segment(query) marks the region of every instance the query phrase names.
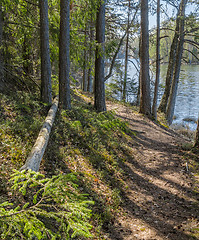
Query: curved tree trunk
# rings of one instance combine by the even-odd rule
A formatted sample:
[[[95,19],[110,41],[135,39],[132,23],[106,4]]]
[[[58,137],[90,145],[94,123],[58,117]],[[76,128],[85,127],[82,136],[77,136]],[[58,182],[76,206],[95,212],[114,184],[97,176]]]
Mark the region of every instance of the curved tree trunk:
[[[164,93],[161,100],[158,110],[162,112],[166,113],[166,110],[169,96],[170,92],[171,85],[174,69],[176,57],[177,45],[178,40],[177,35],[176,33],[175,33],[172,44],[170,50],[169,62],[167,70],[166,80]]]
[[[50,56],[49,37],[49,30],[48,11],[48,0],[41,0],[39,1],[40,11],[40,34],[41,54],[41,100],[46,103],[50,104],[52,101],[52,95],[51,76],[51,69]]]
[[[140,113],[142,113],[146,115],[151,116],[151,107],[150,88],[149,68],[149,43],[148,24],[148,0],[142,0],[141,3],[141,35],[140,54],[140,62],[141,60],[140,71]]]
[[[182,0],[180,6],[179,24],[178,41],[176,54],[176,58],[174,72],[171,87],[168,102],[166,113],[166,118],[168,122],[168,124],[171,124],[173,120],[174,111],[175,107],[176,98],[180,72],[182,55],[183,53],[184,35],[184,31],[185,13],[185,9],[187,1],[188,0]]]
[[[34,171],[39,171],[40,164],[46,148],[47,146],[51,130],[56,114],[58,106],[58,97],[56,97],[53,102],[53,104],[50,109],[43,125],[40,131],[37,139],[28,157],[24,166],[22,166],[21,170],[28,169],[30,169]]]
[[[170,50],[169,61],[167,71],[165,87],[164,93],[161,100],[160,104],[158,108],[158,111],[160,111],[164,113],[166,113],[167,106],[170,92],[171,89],[171,85],[174,73],[175,67],[176,58],[178,43],[179,33],[180,27],[180,23],[181,9],[182,2],[181,2],[177,16],[176,23],[175,33],[173,39]]]
[[[59,105],[61,109],[71,109],[70,85],[70,0],[61,0],[60,3],[60,32],[59,53]]]
[[[97,12],[96,27],[96,39],[97,45],[96,50],[95,69],[95,75],[94,94],[94,105],[95,109],[99,112],[106,111],[105,94],[104,72],[104,59],[105,45],[104,47],[105,41],[105,4],[103,0],[100,0],[100,5]]]

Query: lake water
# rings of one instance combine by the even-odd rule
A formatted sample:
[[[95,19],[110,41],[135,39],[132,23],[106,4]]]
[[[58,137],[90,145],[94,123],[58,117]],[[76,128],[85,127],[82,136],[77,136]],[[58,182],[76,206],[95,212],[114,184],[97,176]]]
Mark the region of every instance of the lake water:
[[[199,111],[199,65],[182,65],[181,70],[178,88],[178,90],[175,108],[173,124],[180,124],[188,127],[192,130],[196,130],[196,125],[195,121],[197,120]],[[128,70],[128,78],[135,82],[135,86],[138,85],[138,73],[136,76],[136,70],[134,64],[138,65],[135,60],[131,59],[129,63]],[[167,64],[161,66],[160,79],[160,86],[159,102],[164,90],[165,81],[167,68]],[[136,93],[129,93],[128,97],[128,101],[131,102],[135,101]],[[154,83],[155,73],[151,71],[150,75]],[[151,84],[152,90],[153,92],[153,84]]]
[[[187,126],[192,130],[196,130],[196,123],[193,121],[197,121],[199,110],[199,65],[182,65],[181,68],[178,90],[176,102],[174,116],[175,114],[175,119],[172,124],[178,123],[176,124],[183,124]],[[167,68],[167,67],[168,66],[165,65],[161,66],[161,84],[164,85]]]

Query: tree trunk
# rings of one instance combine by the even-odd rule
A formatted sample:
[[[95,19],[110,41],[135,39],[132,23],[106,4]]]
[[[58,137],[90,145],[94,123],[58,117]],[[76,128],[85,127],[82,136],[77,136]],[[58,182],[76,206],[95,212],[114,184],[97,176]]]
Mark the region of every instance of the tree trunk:
[[[168,124],[172,124],[175,106],[178,84],[179,80],[179,76],[180,72],[182,55],[183,51],[184,37],[184,31],[185,13],[185,9],[187,1],[188,0],[182,0],[180,6],[179,26],[178,38],[178,42],[176,54],[176,58],[174,72],[171,87],[168,102],[166,113],[166,118],[168,122]]]
[[[140,105],[140,75],[139,73],[138,84],[138,89],[136,98],[136,102],[135,105],[138,106]]]
[[[95,61],[95,75],[94,94],[94,105],[95,109],[99,112],[106,111],[105,96],[105,92],[104,73],[104,65],[105,39],[105,4],[103,0],[100,0],[100,5],[97,12],[96,25],[96,41],[97,43]]]
[[[2,52],[3,46],[3,20],[2,7],[2,3],[0,3],[0,90],[3,90],[4,86],[4,74],[3,67],[4,63],[3,58],[3,50]]]
[[[150,91],[150,87],[149,68],[149,43],[148,24],[148,0],[142,0],[141,3],[141,39],[140,60],[141,58],[140,72],[141,76],[140,77],[140,113],[142,113],[146,115],[151,116],[151,106]]]
[[[157,121],[157,103],[158,97],[159,85],[160,67],[160,0],[157,0],[157,33],[156,40],[157,38],[156,47],[156,78],[155,83],[154,96],[152,110],[152,115]]]
[[[70,0],[61,0],[60,3],[60,32],[59,53],[59,104],[61,109],[71,109],[70,85]]]
[[[90,29],[90,41],[89,56],[89,64],[88,73],[88,77],[87,82],[88,80],[87,86],[87,90],[88,92],[92,92],[92,76],[91,72],[92,74],[93,64],[93,56],[94,54],[92,43],[93,45],[94,37],[93,22],[91,22]]]
[[[129,0],[128,5],[129,3],[128,8],[128,12],[127,33],[126,44],[125,59],[125,64],[124,77],[123,88],[122,99],[125,103],[126,99],[126,89],[127,81],[128,65],[128,54],[129,50],[128,52],[129,48],[129,33],[130,17],[130,0]]]
[[[58,97],[56,97],[53,102],[53,104],[50,109],[43,125],[40,131],[37,139],[28,157],[24,166],[22,166],[21,170],[27,169],[31,169],[31,170],[36,172],[39,171],[40,164],[46,148],[47,146],[51,130],[56,114],[58,106]]]
[[[197,128],[195,134],[194,146],[195,148],[199,148],[199,117],[197,123]]]
[[[167,71],[165,87],[164,93],[161,100],[158,110],[164,113],[166,113],[167,106],[170,92],[171,88],[171,85],[174,72],[175,65],[176,59],[177,49],[178,43],[178,39],[179,35],[178,34],[180,26],[180,13],[181,15],[180,7],[177,15],[175,32],[170,50],[169,61]]]
[[[164,93],[161,100],[158,110],[162,112],[166,113],[166,110],[169,96],[171,85],[174,69],[176,57],[177,44],[178,38],[177,39],[177,34],[175,33],[172,44],[170,50],[169,62],[167,71],[165,87]]]
[[[33,63],[32,56],[33,54],[31,50],[32,48],[30,41],[30,40],[26,34],[27,33],[24,33],[23,50],[23,68],[25,73],[29,75],[33,75]],[[50,77],[50,82],[51,80],[51,76]],[[51,74],[51,72],[49,73]]]
[[[40,34],[41,54],[41,100],[46,103],[50,104],[52,101],[52,95],[51,76],[51,68],[50,57],[49,38],[49,31],[48,12],[48,0],[41,0],[39,1],[40,11]]]
[[[87,32],[87,27],[85,30],[85,35],[84,48],[85,46],[84,53],[84,58],[83,62],[84,60],[83,69],[83,91],[85,91],[86,93],[87,89],[87,79],[88,81],[87,77],[88,75],[87,62],[88,59],[86,58],[88,58],[87,53],[88,53],[87,48],[87,43],[88,39]]]

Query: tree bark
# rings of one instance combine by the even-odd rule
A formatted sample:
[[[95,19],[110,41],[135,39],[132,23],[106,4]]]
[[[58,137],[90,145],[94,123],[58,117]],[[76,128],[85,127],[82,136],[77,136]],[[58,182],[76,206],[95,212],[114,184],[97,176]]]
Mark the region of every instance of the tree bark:
[[[59,53],[59,103],[60,109],[71,109],[70,85],[70,0],[61,0],[60,3],[60,32]]]
[[[160,103],[158,110],[164,113],[166,113],[166,110],[169,96],[171,85],[174,69],[176,57],[177,45],[177,41],[178,39],[176,34],[175,33],[173,40],[170,50],[169,62],[167,70],[166,81],[165,86],[165,90]]]
[[[140,113],[142,113],[146,115],[151,116],[151,107],[150,88],[149,68],[149,43],[148,24],[148,0],[142,0],[141,3],[141,42],[140,47],[141,45],[140,54],[141,63],[140,68]]]
[[[159,85],[160,67],[160,0],[157,0],[157,31],[156,40],[157,38],[156,45],[156,78],[155,83],[154,96],[152,110],[152,115],[156,121],[157,119],[157,103],[158,97]]]
[[[171,85],[174,72],[176,59],[177,50],[179,33],[180,23],[180,13],[181,15],[180,7],[177,15],[175,32],[171,46],[170,50],[169,61],[167,71],[165,87],[164,93],[161,100],[160,104],[158,108],[158,111],[160,111],[164,113],[166,113],[167,106],[170,92],[171,88]]]
[[[88,77],[87,82],[88,80],[87,86],[87,90],[88,92],[92,92],[92,76],[91,72],[92,74],[93,64],[93,54],[94,56],[93,44],[92,46],[94,39],[94,33],[93,26],[93,22],[91,22],[90,29],[90,41],[89,56],[89,64],[88,73]]]
[[[2,52],[3,46],[3,18],[2,7],[2,3],[0,3],[0,90],[3,90],[4,86],[4,74],[3,67],[4,63],[3,58],[3,50]]]
[[[99,112],[106,111],[105,94],[104,72],[104,65],[105,39],[105,4],[103,0],[100,0],[100,5],[97,12],[96,25],[96,41],[97,43],[95,61],[95,75],[94,94],[94,105],[95,109]]]
[[[88,55],[87,46],[88,37],[87,34],[87,27],[85,30],[85,35],[84,48],[85,46],[84,53],[84,58],[83,62],[84,60],[83,69],[83,91],[85,91],[86,93],[87,89],[87,85],[88,81],[87,83],[88,77],[88,71],[87,66],[88,58],[87,53]]]
[[[195,148],[199,148],[199,117],[197,123],[197,128],[195,134],[194,146]]]
[[[49,30],[48,11],[48,0],[41,0],[39,1],[40,11],[40,35],[41,55],[41,100],[46,103],[50,104],[52,101],[52,95],[51,76],[51,67],[50,56],[49,37]]]
[[[125,63],[124,78],[123,86],[122,99],[124,101],[126,101],[126,89],[127,81],[128,65],[128,60],[129,44],[129,36],[130,20],[130,0],[129,0],[128,5],[128,13],[127,28],[127,34],[126,43],[125,58]]]
[[[31,170],[36,172],[39,171],[40,164],[46,148],[47,146],[51,130],[56,114],[58,106],[58,97],[56,97],[53,102],[53,104],[50,109],[43,125],[40,131],[37,139],[26,161],[24,166],[22,166],[21,170],[27,169],[31,169]]]
[[[33,54],[31,50],[32,48],[30,41],[30,40],[27,35],[28,34],[24,33],[23,50],[23,68],[26,74],[31,75],[33,75],[33,63],[32,56]],[[50,84],[51,82],[51,75],[50,76]],[[51,74],[51,72],[49,73]]]
[[[168,122],[169,126],[172,123],[173,119],[174,112],[178,86],[180,70],[181,66],[181,61],[183,52],[184,36],[184,31],[185,13],[185,9],[187,1],[188,0],[182,0],[180,6],[179,25],[178,40],[176,55],[176,58],[174,72],[171,87],[168,102],[166,113],[166,118]]]

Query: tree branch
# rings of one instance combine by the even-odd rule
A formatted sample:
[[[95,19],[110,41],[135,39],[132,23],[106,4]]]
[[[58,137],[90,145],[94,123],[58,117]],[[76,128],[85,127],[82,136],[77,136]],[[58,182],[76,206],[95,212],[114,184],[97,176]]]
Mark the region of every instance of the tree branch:
[[[113,57],[112,60],[108,75],[105,77],[105,81],[111,77],[112,73],[116,58],[122,45],[123,41],[126,36],[126,35],[132,24],[133,23],[137,13],[138,9],[139,8],[137,8],[132,20],[131,19],[131,23],[130,23],[128,28],[126,30],[124,34],[120,40],[119,44]]]
[[[199,59],[194,53],[189,50],[184,48],[184,50],[188,51],[190,53],[199,61]]]
[[[186,42],[187,42],[196,48],[199,49],[199,43],[196,42],[188,39],[183,40]]]
[[[194,44],[198,46],[199,46],[199,43],[192,40],[186,39],[184,39],[184,41]]]

